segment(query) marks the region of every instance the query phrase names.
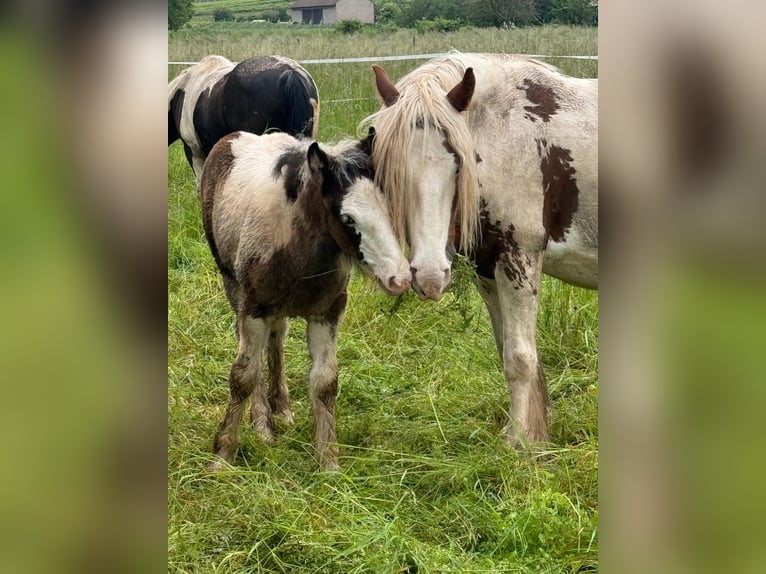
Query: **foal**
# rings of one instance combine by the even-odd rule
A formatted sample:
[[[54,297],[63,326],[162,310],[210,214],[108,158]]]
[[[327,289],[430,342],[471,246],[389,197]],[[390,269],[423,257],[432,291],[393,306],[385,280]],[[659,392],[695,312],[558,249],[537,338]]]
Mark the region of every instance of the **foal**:
[[[396,239],[379,189],[374,185],[370,151],[371,135],[363,141],[344,141],[334,146],[323,146],[279,132],[261,136],[238,131],[221,139],[214,147],[205,164],[199,186],[205,234],[221,274],[228,298],[237,315],[239,350],[229,375],[230,397],[228,408],[214,440],[215,461],[210,466],[214,470],[232,462],[238,442],[238,428],[248,396],[252,395],[251,422],[265,443],[274,440],[273,413],[292,421],[288,389],[283,378],[283,344],[290,316],[307,319],[307,340],[312,365],[309,378],[316,452],[324,470],[338,469],[334,413],[338,372],[335,340],[345,309],[352,262],[374,277],[388,294],[401,294],[410,287],[410,267]],[[262,369],[262,354],[268,347],[269,389],[265,387]]]

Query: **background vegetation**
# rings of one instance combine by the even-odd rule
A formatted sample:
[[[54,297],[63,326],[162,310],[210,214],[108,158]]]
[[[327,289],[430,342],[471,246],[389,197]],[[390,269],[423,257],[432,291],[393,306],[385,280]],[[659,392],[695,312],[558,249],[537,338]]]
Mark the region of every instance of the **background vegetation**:
[[[276,446],[268,449],[243,425],[239,455],[232,470],[210,476],[203,467],[211,455],[212,438],[226,406],[228,369],[236,352],[233,319],[203,233],[192,173],[177,142],[168,151],[168,569],[169,573],[220,572],[348,573],[507,572],[596,572],[598,551],[598,295],[545,278],[537,338],[553,401],[551,447],[546,458],[531,459],[505,447],[500,434],[507,415],[508,395],[485,309],[471,284],[472,268],[458,260],[455,285],[440,303],[422,302],[409,293],[399,298],[387,298],[364,277],[353,276],[348,312],[339,337],[340,387],[336,413],[342,472],[334,476],[319,472],[312,454],[304,322],[294,321],[286,346],[286,375],[293,397],[296,425],[280,431]],[[360,34],[339,34],[330,28],[302,27],[253,29],[239,22],[185,28],[169,35],[169,59],[193,61],[214,52],[236,60],[260,53],[281,54],[295,59],[439,52],[449,48],[557,54],[596,54],[596,29],[547,26],[514,30],[485,29],[447,33],[366,29]],[[321,101],[319,140],[329,142],[355,133],[358,121],[378,107],[369,64],[305,64],[318,84]],[[553,60],[572,75],[597,76],[597,61]],[[419,61],[383,62],[394,79],[419,65]],[[183,67],[170,66],[169,79]]]
[[[598,21],[598,2],[590,0],[373,0],[376,16],[376,24],[410,28],[418,26],[418,22],[442,21],[442,25],[429,27],[447,31],[465,26],[492,27],[504,27],[550,23],[586,25],[596,25]],[[174,30],[189,22],[196,25],[215,20],[216,11],[226,10],[233,20],[244,22],[263,20],[271,22],[290,22],[293,0],[169,0],[169,28]],[[194,18],[186,13],[193,8]],[[421,23],[420,28],[430,29]],[[446,26],[443,21],[450,21]]]

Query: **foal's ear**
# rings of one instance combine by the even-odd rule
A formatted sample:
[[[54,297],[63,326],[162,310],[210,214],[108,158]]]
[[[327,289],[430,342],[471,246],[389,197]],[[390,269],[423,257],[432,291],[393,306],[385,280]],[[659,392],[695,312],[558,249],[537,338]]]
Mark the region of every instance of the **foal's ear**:
[[[307,151],[307,158],[310,171],[315,176],[319,175],[327,167],[329,162],[326,154],[321,149],[316,141],[312,142]]]
[[[475,86],[475,77],[473,69],[470,67],[465,70],[463,79],[447,94],[447,98],[458,112],[464,111],[468,106],[474,92]]]
[[[383,68],[377,65],[372,66],[375,76],[377,89],[386,106],[390,106],[397,102],[400,95],[398,91],[387,75]]]
[[[361,148],[368,156],[372,156],[372,151],[374,139],[376,135],[374,127],[370,126],[368,134],[364,139],[360,141]]]

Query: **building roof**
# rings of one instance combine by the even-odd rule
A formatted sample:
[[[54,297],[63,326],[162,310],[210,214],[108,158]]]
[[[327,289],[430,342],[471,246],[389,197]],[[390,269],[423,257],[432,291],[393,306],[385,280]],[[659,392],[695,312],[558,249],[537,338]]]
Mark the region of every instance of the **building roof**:
[[[292,4],[292,9],[307,8],[331,7],[337,5],[337,0],[297,0]]]

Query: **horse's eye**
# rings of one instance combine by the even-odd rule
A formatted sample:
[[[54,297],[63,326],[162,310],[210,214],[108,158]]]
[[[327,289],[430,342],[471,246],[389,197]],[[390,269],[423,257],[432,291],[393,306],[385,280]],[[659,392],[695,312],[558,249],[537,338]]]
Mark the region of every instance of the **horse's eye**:
[[[353,226],[355,224],[355,220],[350,216],[345,214],[341,214],[340,219],[342,224],[349,226]]]

